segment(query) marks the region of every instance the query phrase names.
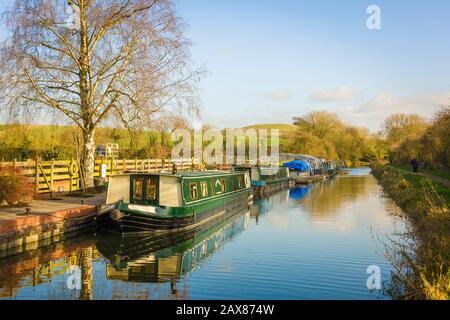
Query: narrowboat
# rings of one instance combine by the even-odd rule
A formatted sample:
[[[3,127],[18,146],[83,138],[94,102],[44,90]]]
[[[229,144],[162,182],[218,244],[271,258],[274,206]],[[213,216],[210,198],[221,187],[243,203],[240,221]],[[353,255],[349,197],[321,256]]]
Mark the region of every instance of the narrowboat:
[[[250,175],[251,183],[253,190],[255,198],[260,198],[265,197],[282,190],[289,188],[291,184],[291,182],[288,168],[285,168],[277,166],[238,166],[234,167],[234,172],[245,172]]]
[[[98,217],[98,224],[101,228],[126,234],[131,234],[160,231],[178,231],[193,228],[215,218],[232,214],[239,210],[246,209],[252,204],[253,198],[250,175],[245,172],[204,171],[199,172],[161,173],[157,174],[151,173],[128,173],[110,176],[107,198],[107,204],[115,203],[115,208],[112,212]]]
[[[283,164],[283,167],[288,168],[290,173],[291,180],[297,185],[308,185],[316,182],[325,180],[327,177],[327,175],[314,174],[314,170],[310,162],[303,160],[294,160]]]

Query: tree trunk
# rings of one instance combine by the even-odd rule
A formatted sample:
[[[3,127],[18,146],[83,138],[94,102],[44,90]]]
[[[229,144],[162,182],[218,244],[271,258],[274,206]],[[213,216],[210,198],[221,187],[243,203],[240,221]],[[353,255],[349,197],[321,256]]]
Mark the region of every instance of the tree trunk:
[[[92,247],[88,247],[90,248],[81,249],[81,272],[82,280],[81,278],[82,285],[80,293],[80,300],[92,300],[92,293],[93,295],[92,288],[92,274],[93,252]]]
[[[84,184],[84,188],[90,188],[94,187],[94,183],[93,178],[95,162],[95,141],[94,139],[95,129],[93,121],[93,112],[92,103],[90,96],[88,80],[88,76],[90,68],[88,40],[87,11],[87,2],[83,0],[79,0],[78,3],[80,11],[80,56],[79,60],[80,68],[79,74],[80,82],[80,94],[81,104],[80,109],[84,127],[83,136],[82,167],[83,180]]]
[[[96,147],[95,142],[95,131],[90,132],[83,134],[83,142],[82,165],[82,172],[84,179],[84,188],[90,188],[94,187],[94,179],[95,155],[95,151]]]

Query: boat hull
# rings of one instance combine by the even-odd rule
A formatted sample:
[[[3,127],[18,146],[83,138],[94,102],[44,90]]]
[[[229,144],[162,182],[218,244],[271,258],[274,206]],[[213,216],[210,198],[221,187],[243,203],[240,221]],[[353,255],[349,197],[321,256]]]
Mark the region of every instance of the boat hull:
[[[262,182],[252,183],[253,191],[255,199],[259,199],[267,197],[273,194],[286,189],[290,188],[291,184],[291,180],[289,178],[271,182]]]
[[[311,184],[322,181],[326,180],[327,176],[325,175],[317,175],[315,176],[311,176],[301,177],[303,176],[293,177],[292,180],[298,185],[306,185]]]
[[[129,235],[153,232],[178,232],[195,228],[214,219],[225,219],[239,211],[249,208],[253,200],[250,189],[242,192],[224,196],[209,202],[207,205],[201,203],[197,205],[188,207],[193,213],[189,215],[178,216],[168,216],[130,210],[116,210],[110,214],[104,215],[98,218],[98,224],[101,229]]]

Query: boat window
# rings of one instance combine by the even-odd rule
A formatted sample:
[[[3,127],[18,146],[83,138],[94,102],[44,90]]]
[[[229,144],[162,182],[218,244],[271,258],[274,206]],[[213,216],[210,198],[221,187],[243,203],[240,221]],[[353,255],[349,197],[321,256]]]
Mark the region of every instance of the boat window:
[[[150,200],[156,200],[157,193],[157,189],[156,180],[151,178],[150,177],[147,181],[147,199]]]
[[[225,179],[221,179],[220,181],[221,185],[221,191],[222,193],[226,192],[226,184]]]
[[[141,177],[140,179],[134,179],[133,190],[133,198],[136,199],[142,199],[143,197],[143,189],[144,181]]]
[[[190,195],[191,199],[196,199],[198,198],[198,194],[197,185],[196,183],[191,183],[189,186],[190,191]]]
[[[239,188],[243,188],[243,177],[242,176],[238,176],[238,182]]]
[[[206,181],[201,181],[200,183],[201,187],[202,197],[206,197],[208,196],[208,192],[207,183]]]

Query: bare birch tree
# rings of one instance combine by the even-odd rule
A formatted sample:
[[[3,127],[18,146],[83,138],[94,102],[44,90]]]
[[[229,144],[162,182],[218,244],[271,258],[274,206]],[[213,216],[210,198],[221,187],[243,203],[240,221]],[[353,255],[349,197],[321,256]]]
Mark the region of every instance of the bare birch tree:
[[[11,36],[2,44],[0,62],[0,100],[11,110],[25,110],[32,113],[41,108],[55,110],[80,128],[83,136],[82,163],[86,185],[93,185],[96,128],[113,115],[118,116],[125,125],[140,118],[147,118],[164,108],[184,108],[195,113],[199,108],[195,97],[196,85],[203,72],[191,66],[189,52],[190,43],[183,36],[185,27],[176,13],[171,0],[16,0],[13,6],[3,13]]]

